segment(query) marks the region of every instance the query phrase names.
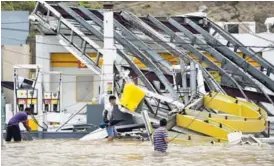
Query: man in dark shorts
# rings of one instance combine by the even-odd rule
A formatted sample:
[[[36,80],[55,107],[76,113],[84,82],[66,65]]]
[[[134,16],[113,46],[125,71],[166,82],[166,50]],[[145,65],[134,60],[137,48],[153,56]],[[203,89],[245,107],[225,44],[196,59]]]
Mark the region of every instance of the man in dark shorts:
[[[8,123],[6,139],[7,142],[10,142],[12,138],[13,138],[15,142],[20,142],[22,138],[21,139],[21,134],[19,124],[21,121],[28,132],[29,131],[31,130],[29,126],[28,126],[26,122],[28,117],[28,114],[30,114],[30,108],[26,108],[25,111],[23,111],[19,112],[10,119]]]
[[[160,127],[155,130],[153,140],[154,147],[154,151],[161,152],[166,152],[168,144],[168,133],[166,128],[167,122],[167,120],[165,119],[161,119],[160,122]]]
[[[106,130],[108,134],[108,141],[113,141],[115,136],[116,136],[115,126],[112,124],[111,123],[114,119],[113,115],[114,107],[116,104],[116,97],[114,96],[110,96],[109,99],[109,103],[104,110],[103,113],[104,122],[107,124],[106,129]]]

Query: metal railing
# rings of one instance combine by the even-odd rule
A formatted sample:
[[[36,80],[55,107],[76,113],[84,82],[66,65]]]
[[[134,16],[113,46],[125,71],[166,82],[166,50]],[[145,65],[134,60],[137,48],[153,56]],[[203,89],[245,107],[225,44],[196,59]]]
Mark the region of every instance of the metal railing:
[[[68,120],[63,123],[59,128],[57,128],[56,132],[57,132],[63,127],[71,120],[83,110],[85,109],[83,108],[86,108],[88,104],[85,104],[82,108],[77,111],[71,116],[70,116]]]

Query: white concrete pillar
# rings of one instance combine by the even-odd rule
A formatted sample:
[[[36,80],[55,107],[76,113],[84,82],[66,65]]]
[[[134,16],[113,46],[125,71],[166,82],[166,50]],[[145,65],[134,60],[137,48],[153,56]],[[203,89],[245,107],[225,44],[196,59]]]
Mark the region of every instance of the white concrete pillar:
[[[101,95],[105,94],[104,97],[104,103],[106,106],[109,102],[108,99],[110,95],[113,95],[114,79],[114,61],[116,57],[116,51],[114,45],[114,34],[113,15],[113,10],[112,12],[113,5],[104,5],[104,49],[103,60],[102,73],[103,75],[102,80],[103,78],[102,85],[103,83],[102,91]]]
[[[36,65],[40,65],[43,69],[44,72],[49,72],[51,69],[51,64],[50,60],[46,60],[44,59],[49,59],[51,58],[50,55],[53,50],[58,50],[55,52],[62,52],[53,47],[52,50],[49,48],[53,46],[48,47],[47,45],[42,44],[40,43],[49,42],[54,42],[55,40],[58,41],[57,38],[52,39],[47,37],[38,35],[37,37],[36,35],[36,43],[37,41],[36,48],[36,53],[40,55],[39,57],[36,57]],[[40,73],[38,78],[36,87],[38,91],[38,107],[37,105],[38,111],[38,115],[36,116],[39,124],[40,125],[44,127],[47,127],[43,124],[46,123],[47,123],[47,114],[44,114],[43,111],[43,105],[42,98],[43,100],[42,87],[42,82],[44,82],[44,89],[46,90],[50,90],[50,86],[51,76],[48,74],[44,74]],[[39,132],[44,130],[40,127],[38,127]],[[59,49],[62,47],[56,47]],[[40,57],[42,56],[43,58]]]

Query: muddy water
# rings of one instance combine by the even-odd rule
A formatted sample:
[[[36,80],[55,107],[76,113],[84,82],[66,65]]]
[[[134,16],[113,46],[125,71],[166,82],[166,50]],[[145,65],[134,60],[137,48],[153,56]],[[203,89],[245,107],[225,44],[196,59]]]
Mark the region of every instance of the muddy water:
[[[148,142],[141,143],[137,141],[116,141],[113,143],[107,143],[104,141],[93,141],[83,142],[75,140],[35,140],[30,142],[14,143],[6,144],[2,149],[2,165],[5,166],[84,166],[102,166],[106,165],[110,166],[123,165],[127,166],[136,165],[155,165],[174,166],[179,165],[210,165],[223,166],[227,165],[238,166],[255,166],[259,165],[266,166],[274,166],[274,147],[269,145],[257,146],[244,145],[230,146],[219,144],[212,145],[208,144],[170,144],[168,149],[169,155],[161,156],[152,152],[152,148]]]

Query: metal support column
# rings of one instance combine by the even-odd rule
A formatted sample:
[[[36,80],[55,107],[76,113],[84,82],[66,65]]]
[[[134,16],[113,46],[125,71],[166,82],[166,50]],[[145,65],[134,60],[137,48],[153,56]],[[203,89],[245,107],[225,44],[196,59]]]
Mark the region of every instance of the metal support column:
[[[43,127],[47,128],[45,127],[48,127],[44,125],[47,124],[48,124],[47,119],[47,113],[43,108],[43,101],[40,100],[40,101],[42,104],[40,105],[42,117],[43,123]],[[44,93],[43,87],[44,79],[44,75],[45,74],[41,73],[41,78],[39,79],[38,77],[38,81],[39,80],[41,81],[40,85],[41,83],[41,89],[39,95],[38,93],[39,98],[40,96],[42,100],[43,99]],[[41,131],[43,131],[42,128]]]
[[[1,88],[1,99],[2,97],[1,103],[1,107],[2,105],[1,110],[1,123],[2,121],[1,126],[1,146],[5,145],[4,144],[3,137],[3,133],[5,121],[5,110],[4,112],[5,107],[5,103],[3,98],[4,96],[3,88]],[[4,69],[3,64],[3,59],[4,53],[2,48],[1,51],[1,79],[3,82],[3,67]]]
[[[190,84],[191,94],[193,98],[194,96],[195,98],[197,89],[196,84],[196,79],[197,81],[196,73],[196,69],[195,65],[193,61],[191,61],[190,64]]]
[[[13,107],[13,112],[12,110],[13,114],[13,115],[17,113],[17,78],[18,80],[17,75],[17,69],[15,68],[13,68],[14,73],[13,74],[14,88],[14,92],[13,90],[14,95],[13,96],[14,100]]]
[[[197,95],[199,95],[198,93],[206,94],[205,87],[204,83],[205,81],[203,74],[203,70],[202,70],[201,66],[200,66],[197,64],[195,64],[196,71],[197,81]],[[214,85],[214,83],[212,84],[212,82],[207,82],[213,85]],[[204,76],[207,77],[207,75]]]
[[[5,127],[5,113],[6,115],[5,110],[5,97],[2,89],[1,96],[1,146],[5,145],[4,144],[4,138],[3,131]]]
[[[184,92],[187,88],[187,81],[186,72],[186,68],[185,64],[182,59],[180,59],[180,63],[182,78],[182,84],[183,90]],[[189,99],[189,93],[185,92],[187,93],[184,93],[184,102],[185,104],[188,103]]]

